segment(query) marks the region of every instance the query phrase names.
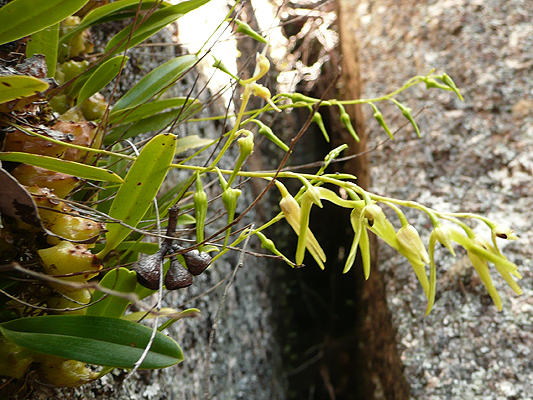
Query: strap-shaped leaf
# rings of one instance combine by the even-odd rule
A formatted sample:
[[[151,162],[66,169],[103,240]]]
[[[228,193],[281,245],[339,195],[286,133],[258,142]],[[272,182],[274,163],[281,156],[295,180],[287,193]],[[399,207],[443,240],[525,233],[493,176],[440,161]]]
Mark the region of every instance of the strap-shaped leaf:
[[[108,84],[118,74],[123,63],[127,61],[130,57],[120,56],[118,56],[108,60],[98,67],[90,76],[84,84],[79,93],[77,101],[77,104],[80,104],[94,94],[98,92]],[[123,62],[124,57],[126,58]]]
[[[161,134],[152,138],[142,150],[125,177],[124,182],[119,189],[109,211],[110,216],[123,222],[128,225],[135,227],[146,213],[157,193],[165,177],[173,158],[176,146],[176,136],[171,134]],[[97,256],[102,258],[126,238],[132,230],[117,223],[111,223],[107,225],[108,229],[106,236],[106,246]]]
[[[143,325],[115,318],[79,315],[75,316],[44,316],[18,319],[0,324],[0,333],[9,340],[25,348],[43,353],[97,365],[102,365],[120,368],[132,368],[141,355],[149,340],[152,333],[151,329]],[[158,332],[147,356],[140,367],[146,369],[164,368],[178,363],[183,360],[183,354],[179,345],[171,338]]]
[[[61,37],[60,44],[65,44],[74,36],[84,30],[95,24],[128,18],[132,16],[131,12],[135,12],[139,5],[139,0],[121,0],[96,8],[87,14],[78,26],[72,29],[65,35]],[[154,3],[159,3],[160,7],[171,5],[167,2],[160,2],[160,0],[143,0],[141,4],[141,10],[145,10],[153,7]]]
[[[76,176],[83,179],[120,183],[124,182],[122,178],[113,172],[108,170],[71,161],[63,160],[52,157],[20,152],[2,152],[0,155],[0,160],[5,161],[19,162],[44,168],[53,171]]]
[[[176,154],[182,153],[188,150],[206,146],[214,142],[214,139],[202,138],[196,135],[190,135],[178,139],[177,143]]]
[[[158,67],[149,73],[122,97],[118,100],[113,109],[114,114],[116,111],[141,105],[170,85],[197,62],[197,57],[193,55],[186,55],[171,60]]]
[[[49,84],[37,78],[29,76],[19,75],[8,75],[6,76],[0,76],[0,103],[7,102],[19,98],[34,95],[47,89]]]
[[[149,115],[152,115],[167,109],[186,106],[190,107],[195,103],[201,106],[201,103],[194,99],[188,99],[185,97],[179,97],[177,98],[172,98],[154,101],[152,102],[129,107],[124,109],[118,109],[115,107],[109,116],[108,122],[112,124],[118,123],[125,124],[137,121]]]
[[[52,78],[55,74],[58,52],[59,22],[38,32],[32,34],[30,39],[27,44],[26,54],[27,59],[35,54],[43,54],[45,57],[47,68],[47,76]]]
[[[23,37],[53,25],[73,14],[84,6],[89,0],[15,0],[0,8],[0,15],[0,45]]]
[[[174,123],[180,123],[193,115],[202,109],[201,103],[195,101],[195,103],[185,108],[179,107],[170,111],[163,112],[140,119],[134,123],[121,125],[114,128],[105,136],[104,143],[109,144],[114,143],[115,141],[127,139],[144,133],[161,131]]]
[[[92,300],[94,304],[87,308],[86,315],[95,316],[102,316],[114,318],[118,318],[122,316],[129,304],[129,300],[119,297],[111,295],[107,295],[106,299],[100,300],[106,294],[98,290],[97,289],[92,296]],[[99,283],[100,286],[120,292],[129,293],[134,291],[137,283],[136,273],[125,268],[121,267],[121,268],[110,270]]]
[[[106,47],[105,52],[109,51],[118,45],[112,52],[117,53],[124,51],[128,45],[130,48],[140,43],[157,32],[187,13],[209,2],[209,0],[188,0],[170,7],[166,7],[155,12],[141,24],[136,26],[132,34],[133,25],[128,26],[112,38],[108,43]],[[131,38],[128,43],[127,37],[131,34]]]

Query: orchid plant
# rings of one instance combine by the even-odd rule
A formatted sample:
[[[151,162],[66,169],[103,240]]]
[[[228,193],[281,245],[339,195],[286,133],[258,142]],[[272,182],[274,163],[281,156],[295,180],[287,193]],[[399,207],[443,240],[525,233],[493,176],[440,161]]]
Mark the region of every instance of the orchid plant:
[[[279,147],[288,156],[297,144],[299,136],[286,145],[261,118],[266,113],[301,108],[311,109],[310,121],[316,122],[329,141],[317,107],[339,107],[341,121],[358,141],[346,104],[367,104],[387,135],[393,136],[377,104],[392,101],[420,136],[420,131],[410,108],[397,99],[397,95],[418,84],[462,95],[449,75],[433,73],[414,77],[395,92],[377,98],[346,100],[312,98],[298,93],[278,93],[274,95],[260,82],[271,68],[265,51],[257,56],[254,76],[243,81],[229,71],[219,59],[213,65],[242,89],[242,99],[232,127],[218,138],[178,137],[171,132],[177,124],[195,123],[203,118],[191,119],[205,107],[201,101],[187,97],[162,97],[168,88],[208,55],[204,52],[179,56],[154,69],[111,105],[99,92],[119,76],[128,60],[127,51],[181,16],[204,5],[210,0],[190,0],[174,5],[154,0],[121,0],[103,5],[85,0],[15,0],[0,9],[0,45],[18,45],[17,52],[5,46],[1,58],[8,60],[0,72],[0,125],[5,137],[0,154],[0,181],[7,194],[0,201],[1,222],[0,247],[0,374],[20,379],[32,365],[46,381],[59,386],[78,386],[104,375],[114,368],[161,368],[181,362],[183,354],[176,341],[159,332],[184,317],[198,313],[198,309],[178,310],[161,308],[162,289],[176,290],[193,284],[193,278],[251,236],[257,236],[263,247],[293,267],[302,266],[307,250],[321,268],[328,266],[325,254],[309,226],[311,208],[327,201],[349,210],[355,237],[345,262],[344,274],[352,268],[359,250],[366,280],[371,275],[369,231],[375,234],[409,261],[428,299],[427,314],[435,303],[436,272],[435,247],[439,242],[455,255],[453,242],[464,248],[499,311],[503,305],[490,277],[489,261],[517,294],[522,292],[513,278],[521,279],[516,266],[499,251],[497,239],[514,240],[517,236],[508,228],[475,214],[438,212],[418,203],[376,195],[357,186],[353,174],[325,174],[326,168],[348,147],[344,145],[332,150],[314,175],[281,171],[268,172],[244,170],[260,134]],[[281,197],[280,212],[264,225],[235,228],[258,199],[237,216],[236,210],[245,186],[235,185],[239,177],[267,180],[268,184],[262,195],[275,185]],[[133,22],[110,39],[101,55],[93,55],[87,29],[102,22],[133,18]],[[298,237],[294,261],[278,250],[275,243],[264,234],[265,229],[285,218]],[[400,208],[404,207],[426,213],[433,226],[427,248]],[[234,8],[223,22],[263,43],[268,41],[234,16]],[[186,178],[167,193],[160,191],[170,169],[180,169]],[[465,221],[471,219],[485,223],[492,235],[492,244],[475,234]],[[207,216],[217,207],[226,213],[225,226],[214,233]],[[218,181],[220,200],[208,197],[202,180]],[[219,168],[221,159],[232,159],[230,149],[234,143],[239,152],[231,170]],[[301,189],[293,197],[283,183],[287,179],[301,182]],[[389,207],[397,214],[400,227],[396,229],[381,207]],[[158,291],[159,299],[155,311],[141,300]],[[249,103],[253,95],[265,101],[263,108],[250,110]],[[195,226],[187,237],[176,234],[176,226]],[[138,322],[152,317],[157,321],[153,330]],[[209,154],[211,162],[203,166],[198,156]],[[132,303],[147,312],[129,312]],[[104,367],[96,372],[86,367],[86,363]],[[206,118],[210,120],[228,118],[223,115]],[[116,331],[128,332],[117,338]],[[169,319],[159,325],[159,317]]]

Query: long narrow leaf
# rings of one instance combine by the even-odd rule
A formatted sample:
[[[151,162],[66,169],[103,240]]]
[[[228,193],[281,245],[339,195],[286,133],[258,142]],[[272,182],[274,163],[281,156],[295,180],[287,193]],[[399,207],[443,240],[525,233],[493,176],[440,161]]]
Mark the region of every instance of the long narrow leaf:
[[[174,156],[177,136],[170,134],[161,134],[151,139],[143,149],[130,169],[117,193],[109,212],[110,216],[132,226],[136,226],[148,210],[164,179]],[[96,257],[102,258],[126,238],[132,230],[119,224],[113,223],[108,225],[108,231],[106,235],[106,247]]]
[[[47,89],[49,84],[37,78],[29,76],[19,75],[7,75],[5,76],[0,76],[0,103],[7,102],[19,98],[34,95]]]
[[[196,135],[190,135],[178,139],[177,144],[176,150],[176,154],[182,153],[188,150],[206,146],[214,142],[214,139],[205,138],[201,138]]]
[[[158,67],[149,73],[122,97],[118,100],[113,109],[114,113],[118,110],[135,107],[144,103],[167,87],[181,75],[195,64],[198,60],[196,56],[192,55],[186,55],[171,60]]]
[[[47,67],[47,76],[52,78],[55,74],[58,52],[59,23],[57,23],[31,35],[31,37],[27,44],[26,53],[26,57],[30,57],[36,54],[44,54]]]
[[[72,37],[93,25],[111,20],[118,20],[130,17],[131,15],[130,11],[136,11],[139,5],[139,0],[121,0],[96,8],[87,14],[78,26],[75,27],[60,39],[60,44],[66,44]],[[145,10],[153,7],[154,3],[159,3],[160,8],[171,4],[167,2],[160,2],[160,0],[143,0],[141,4],[141,10]],[[117,18],[112,18],[114,16]]]
[[[81,89],[78,96],[77,104],[80,104],[94,94],[98,92],[103,88],[118,74],[123,63],[127,61],[130,57],[118,56],[108,60],[98,67],[87,80]]]
[[[0,8],[0,15],[0,45],[26,36],[58,23],[67,17],[73,14],[84,6],[89,0],[15,0]]]
[[[7,161],[19,162],[44,168],[53,171],[73,175],[83,179],[120,183],[124,180],[119,176],[111,171],[104,169],[71,161],[63,160],[52,157],[20,152],[2,152],[0,155],[0,160]]]
[[[9,340],[25,348],[43,353],[97,365],[102,365],[120,368],[132,368],[148,343],[152,330],[145,326],[135,323],[115,318],[88,316],[83,315],[71,316],[62,315],[60,316],[46,316],[26,318],[22,318],[0,324],[0,333]],[[164,334],[158,333],[141,367],[145,369],[164,368],[178,363],[183,360],[183,354],[179,345],[172,339]]]
[[[105,144],[110,144],[116,141],[130,138],[144,133],[161,131],[173,123],[178,123],[188,118],[201,110],[202,106],[198,102],[184,109],[181,107],[168,111],[149,116],[139,120],[131,124],[120,125],[114,128],[108,133],[104,139]]]
[[[191,106],[195,103],[201,106],[201,103],[196,100],[192,99],[187,100],[184,96],[177,98],[172,98],[154,101],[152,102],[130,107],[123,109],[115,109],[110,113],[108,122],[111,124],[117,123],[124,124],[137,121],[149,115],[152,115],[167,109],[179,107],[183,107],[184,105]]]
[[[188,0],[172,6],[163,8],[155,12],[149,17],[142,24],[135,27],[136,29],[132,32],[132,24],[113,37],[108,43],[105,50],[107,52],[117,46],[112,52],[117,53],[124,51],[127,46],[131,47],[135,46],[187,13],[209,2],[209,0]],[[127,38],[131,33],[131,38],[128,43]]]

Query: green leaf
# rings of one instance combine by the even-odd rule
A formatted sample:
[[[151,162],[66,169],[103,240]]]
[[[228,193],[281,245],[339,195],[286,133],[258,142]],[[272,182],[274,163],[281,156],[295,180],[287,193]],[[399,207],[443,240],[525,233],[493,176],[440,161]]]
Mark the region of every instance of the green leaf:
[[[108,122],[111,124],[119,123],[124,124],[140,120],[147,116],[150,116],[167,109],[186,106],[191,107],[194,105],[202,105],[199,101],[192,99],[187,100],[184,96],[177,98],[172,98],[154,101],[152,102],[133,106],[122,109],[118,109],[114,108],[110,114]]]
[[[95,316],[101,316],[115,318],[120,318],[124,313],[130,303],[129,300],[115,296],[109,295],[99,302],[106,294],[96,289],[92,296],[92,301],[94,304],[87,308],[86,315]],[[121,267],[110,271],[103,277],[99,284],[100,286],[117,291],[125,293],[130,293],[134,291],[137,283],[136,273],[125,268]]]
[[[78,96],[77,102],[78,106],[80,104],[94,94],[98,92],[108,84],[119,72],[121,67],[130,57],[118,56],[106,61],[95,70],[87,80],[81,89]]]
[[[109,212],[110,216],[132,226],[136,226],[142,218],[152,203],[166,175],[175,153],[176,141],[177,136],[170,134],[161,134],[152,138],[142,150],[130,169],[117,193]],[[96,256],[101,259],[127,237],[132,230],[117,223],[110,223],[108,227],[106,247]]]
[[[187,136],[177,139],[176,155],[182,153],[190,149],[193,149],[201,147],[206,146],[214,142],[214,140],[206,138],[201,138],[196,135]]]
[[[160,131],[164,129],[174,122],[178,123],[185,120],[203,108],[200,103],[196,103],[184,109],[180,107],[171,111],[164,112],[149,116],[131,124],[120,125],[114,128],[108,133],[104,139],[104,143],[109,144],[119,140],[124,140],[143,133]]]
[[[26,36],[32,34],[59,22],[73,14],[84,6],[89,0],[15,0],[0,8],[0,22],[0,45]]]
[[[110,208],[113,201],[113,197],[118,189],[118,185],[103,185],[98,195],[99,200],[96,206],[97,209],[102,212],[108,214]],[[124,178],[127,172],[128,161],[123,158],[114,155],[110,155],[106,164],[106,169],[114,172],[121,177]],[[123,147],[119,142],[111,147],[112,152],[122,153]]]
[[[146,320],[155,318],[158,316],[165,318],[172,317],[172,319],[177,320],[184,318],[198,315],[201,310],[194,308],[187,309],[180,312],[172,308],[164,307],[158,313],[152,312],[140,311],[125,315],[120,319],[134,322],[141,319]],[[161,331],[164,329],[159,328],[158,330]]]
[[[31,37],[27,44],[26,51],[26,57],[29,58],[35,54],[43,54],[45,57],[47,68],[47,76],[52,78],[55,74],[58,52],[59,23],[57,23],[31,35]]]
[[[139,0],[121,0],[97,8],[88,13],[84,18],[79,25],[72,29],[60,39],[60,44],[66,44],[72,37],[93,25],[114,20],[118,20],[131,17],[133,12],[133,16],[139,5]],[[155,3],[159,3],[159,6],[164,7],[169,5],[171,3],[165,2],[160,2],[160,0],[143,0],[141,4],[141,10],[146,10],[151,8]]]
[[[15,99],[34,95],[47,89],[49,84],[37,78],[29,76],[19,75],[7,75],[5,76],[0,76],[0,103],[4,103]]]
[[[119,252],[124,251],[132,251],[149,255],[154,254],[159,250],[159,244],[155,243],[135,241],[123,241],[115,247],[114,251],[115,250]],[[100,251],[106,246],[103,244],[96,244],[94,249],[96,251]]]
[[[187,13],[209,2],[209,0],[190,0],[168,7],[166,7],[155,12],[140,25],[135,25],[135,29],[132,34],[133,24],[124,29],[112,38],[108,43],[105,50],[106,53],[117,46],[112,53],[118,53],[124,51],[127,47],[131,48],[146,39]],[[131,34],[131,38],[128,43],[127,37]]]
[[[148,343],[152,332],[150,328],[139,324],[115,318],[79,315],[75,316],[60,315],[62,316],[43,316],[27,318],[22,318],[0,324],[0,333],[9,340],[27,349],[47,354],[97,365],[102,365],[120,368],[132,368],[141,355]],[[163,334],[158,333],[141,367],[147,369],[164,368],[178,363],[183,360],[183,354],[179,345],[171,338]]]
[[[124,182],[122,178],[111,171],[104,169],[71,161],[63,160],[52,157],[20,152],[0,152],[0,160],[5,161],[19,162],[44,168],[49,170],[76,176],[83,179],[120,183]]]
[[[122,97],[117,101],[112,112],[116,113],[116,111],[134,107],[146,102],[155,95],[159,93],[176,81],[181,75],[195,64],[199,59],[193,55],[185,55],[171,60],[153,70],[149,73]]]

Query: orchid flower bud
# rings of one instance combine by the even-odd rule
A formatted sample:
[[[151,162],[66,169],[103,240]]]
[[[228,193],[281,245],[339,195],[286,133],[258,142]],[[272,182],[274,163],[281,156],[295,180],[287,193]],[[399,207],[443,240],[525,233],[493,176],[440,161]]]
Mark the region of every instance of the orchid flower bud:
[[[360,139],[357,134],[352,124],[350,115],[347,113],[343,105],[339,103],[337,105],[339,108],[340,116],[340,120],[341,122],[346,128],[355,141],[359,143]]]
[[[204,238],[204,229],[207,211],[208,205],[208,200],[207,195],[203,188],[200,176],[201,175],[197,174],[196,181],[196,190],[193,199],[195,209],[196,219],[196,237],[197,243],[203,242]],[[199,251],[201,251],[203,246],[199,246]]]
[[[258,133],[264,136],[275,144],[281,148],[286,152],[289,151],[289,147],[278,138],[273,132],[271,128],[260,121],[254,119],[250,121],[256,123],[259,127]]]
[[[394,137],[384,119],[383,115],[373,103],[370,103],[370,104],[374,110],[374,112],[373,116],[386,132],[391,139],[395,138]]]
[[[228,187],[222,194],[222,201],[224,205],[227,212],[227,224],[230,224],[234,219],[237,203],[238,198],[241,194],[241,190]],[[231,227],[226,229],[224,243],[224,249],[228,243],[231,230]]]
[[[253,151],[254,147],[254,136],[252,132],[245,130],[244,130],[240,137],[237,141],[240,151],[240,154],[239,159],[243,158],[243,160],[249,156]]]
[[[293,103],[302,102],[306,103],[315,104],[321,101],[321,105],[326,106],[331,106],[331,102],[327,101],[328,100],[323,100],[306,96],[300,93],[293,93],[291,94],[285,94],[285,96],[289,98]]]
[[[236,32],[245,34],[262,43],[267,44],[267,43],[266,39],[253,30],[250,26],[250,25],[244,22],[237,19],[235,19],[236,28]]]
[[[312,117],[312,122],[314,122],[318,126],[324,137],[327,142],[329,143],[330,139],[324,124],[323,119],[321,115],[318,111],[313,112],[313,108],[309,107],[311,114],[312,112],[313,113]]]
[[[450,76],[449,76],[445,73],[443,73],[440,78],[444,84],[448,86],[459,98],[460,100],[464,100],[463,97],[460,92],[453,80],[452,80]]]
[[[261,243],[261,247],[265,249],[278,256],[284,258],[282,259],[294,268],[294,264],[290,262],[291,261],[277,249],[274,242],[270,239],[266,237],[263,233],[258,231],[259,232],[255,232],[256,236],[260,239]]]
[[[405,118],[409,121],[415,130],[416,133],[418,137],[421,137],[420,131],[418,126],[412,115],[412,109],[408,107],[405,106],[399,102],[393,99],[392,101],[400,108],[400,110]]]

